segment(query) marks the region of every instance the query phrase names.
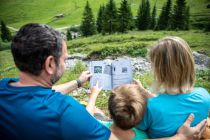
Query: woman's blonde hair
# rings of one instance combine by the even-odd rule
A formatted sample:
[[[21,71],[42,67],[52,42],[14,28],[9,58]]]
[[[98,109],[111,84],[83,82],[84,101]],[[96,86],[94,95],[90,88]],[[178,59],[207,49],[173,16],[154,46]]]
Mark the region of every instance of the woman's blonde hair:
[[[140,86],[129,84],[125,84],[127,85],[120,86],[112,90],[112,92],[109,98],[108,105],[109,110],[111,117],[113,120],[115,125],[124,130],[130,129],[138,124],[142,119],[146,108],[147,98],[145,93],[142,93],[140,88],[138,87]]]
[[[193,56],[190,48],[188,44],[182,39],[178,37],[166,37],[159,41],[158,41],[157,45],[156,45],[150,49],[149,53],[150,61],[151,59],[152,68],[154,71],[154,77],[156,82],[157,82],[156,86],[156,90],[159,91],[162,86],[166,91],[167,93],[167,90],[183,93],[188,91],[193,85],[195,80],[195,66]]]

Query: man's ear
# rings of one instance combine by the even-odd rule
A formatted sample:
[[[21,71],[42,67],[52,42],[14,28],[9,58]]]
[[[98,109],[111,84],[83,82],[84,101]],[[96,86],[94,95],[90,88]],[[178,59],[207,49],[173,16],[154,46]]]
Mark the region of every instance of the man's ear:
[[[48,56],[45,61],[44,65],[44,69],[47,73],[51,75],[54,74],[55,68],[56,70],[55,58],[52,56]]]

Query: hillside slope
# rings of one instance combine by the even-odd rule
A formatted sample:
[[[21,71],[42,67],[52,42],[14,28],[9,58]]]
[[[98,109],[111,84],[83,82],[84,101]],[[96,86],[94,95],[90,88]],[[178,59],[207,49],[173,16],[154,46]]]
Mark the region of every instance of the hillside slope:
[[[18,28],[24,24],[30,22],[34,22],[45,23],[50,25],[54,27],[60,27],[80,24],[84,7],[86,0],[30,0],[0,0],[0,16],[8,25],[13,27]],[[190,5],[192,18],[191,17],[192,24],[199,24],[204,21],[205,23],[210,16],[210,9],[205,8],[209,2],[210,4],[210,0],[187,0],[188,4]],[[90,6],[92,7],[95,17],[96,17],[99,6],[108,2],[108,0],[89,0]],[[128,0],[131,4],[133,15],[135,16],[141,0]],[[158,13],[160,13],[162,5],[166,0],[158,0],[157,5]],[[63,13],[64,17],[59,19],[54,18],[55,16]],[[119,7],[121,0],[115,0],[118,7]],[[151,4],[151,7],[153,7],[155,0],[150,0]]]

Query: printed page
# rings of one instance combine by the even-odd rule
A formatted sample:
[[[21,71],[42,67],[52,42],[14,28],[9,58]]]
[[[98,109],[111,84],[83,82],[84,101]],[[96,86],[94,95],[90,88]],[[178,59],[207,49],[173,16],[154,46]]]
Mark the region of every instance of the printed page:
[[[99,87],[101,87],[105,90],[111,90],[112,88],[112,83],[111,79],[112,81],[111,74],[112,70],[111,69],[111,61],[107,60],[103,61],[94,61],[90,62],[90,66],[89,68],[91,73],[93,73],[93,75],[90,80],[90,86],[92,87],[96,85],[96,84],[97,79],[99,83]]]
[[[132,81],[132,70],[131,61],[128,59],[119,59],[112,62],[112,84],[113,88],[114,88],[121,85],[126,84],[130,84]]]

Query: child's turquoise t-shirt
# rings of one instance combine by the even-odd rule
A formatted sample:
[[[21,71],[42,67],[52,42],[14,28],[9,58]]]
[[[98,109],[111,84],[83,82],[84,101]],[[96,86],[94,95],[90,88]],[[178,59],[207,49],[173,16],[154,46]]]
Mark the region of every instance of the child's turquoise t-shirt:
[[[202,88],[193,88],[195,89],[191,92],[184,94],[178,94],[174,95],[168,94],[161,94],[157,97],[151,98],[148,101],[147,109],[144,115],[144,117],[140,124],[139,124],[138,128],[142,130],[147,131],[148,136],[151,138],[157,138],[173,136],[175,133],[176,135],[177,130],[184,122],[187,118],[190,113],[192,113],[196,116],[192,124],[193,127],[195,125],[207,117],[210,110],[210,95],[206,89]]]
[[[145,132],[135,128],[132,128],[133,132],[134,130],[135,136],[133,139],[134,140],[143,140],[148,138],[147,134]],[[100,124],[101,123],[108,128],[110,128],[110,126],[114,123],[112,122],[103,121],[99,120]]]

